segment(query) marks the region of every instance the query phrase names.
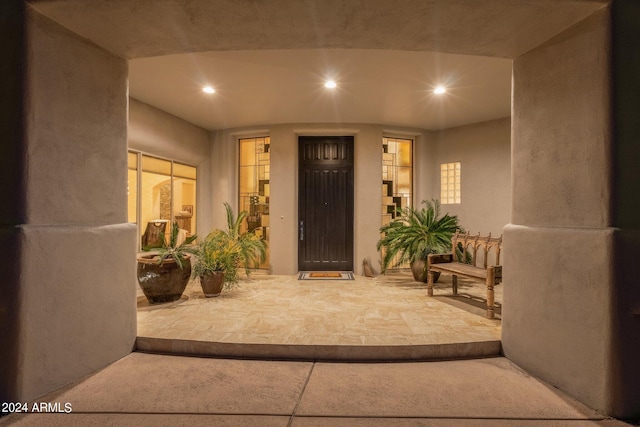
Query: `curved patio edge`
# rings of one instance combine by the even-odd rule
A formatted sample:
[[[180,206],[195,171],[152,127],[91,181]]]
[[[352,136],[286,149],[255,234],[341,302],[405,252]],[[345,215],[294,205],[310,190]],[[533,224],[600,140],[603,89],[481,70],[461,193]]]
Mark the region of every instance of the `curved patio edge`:
[[[438,344],[414,345],[316,345],[237,343],[203,341],[146,337],[137,337],[135,351],[149,353],[202,357],[274,360],[317,361],[387,362],[392,361],[419,361],[485,358],[502,356],[502,346],[500,340]]]

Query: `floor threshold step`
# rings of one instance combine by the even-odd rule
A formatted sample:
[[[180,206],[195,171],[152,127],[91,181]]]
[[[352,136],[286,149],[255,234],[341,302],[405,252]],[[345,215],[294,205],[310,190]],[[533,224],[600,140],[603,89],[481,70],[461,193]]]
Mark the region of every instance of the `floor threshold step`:
[[[342,345],[241,343],[204,341],[147,337],[136,337],[136,351],[148,353],[181,355],[202,357],[310,361],[406,361],[468,359],[502,356],[502,346],[500,340],[438,344],[402,345]]]

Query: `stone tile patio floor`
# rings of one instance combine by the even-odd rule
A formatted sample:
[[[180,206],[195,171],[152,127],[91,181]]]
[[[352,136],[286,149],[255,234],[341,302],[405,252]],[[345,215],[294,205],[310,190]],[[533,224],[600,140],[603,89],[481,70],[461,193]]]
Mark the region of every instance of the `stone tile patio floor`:
[[[426,285],[414,281],[407,271],[371,278],[356,276],[354,281],[317,280],[313,281],[299,281],[296,276],[253,274],[216,298],[205,298],[197,280],[191,280],[182,299],[173,303],[150,305],[139,290],[138,297],[138,347],[148,351],[187,353],[193,352],[183,345],[176,351],[174,346],[149,347],[149,339],[178,341],[284,346],[274,356],[288,358],[284,347],[306,346],[373,347],[429,346],[447,344],[494,343],[491,352],[498,355],[501,328],[499,319],[491,320],[485,317],[485,303],[486,293],[484,285],[463,279],[459,280],[459,297],[451,296],[451,276],[442,276],[435,288],[435,297],[431,298],[426,295]],[[468,348],[460,350],[461,354],[443,353],[449,357],[462,357],[488,355],[485,348],[483,354],[470,354]],[[205,354],[227,356],[252,356],[236,349],[234,353]],[[496,287],[496,301],[500,307],[503,284]],[[385,357],[385,353],[380,358],[403,359],[403,355]],[[330,355],[334,352],[323,357],[341,359]],[[421,357],[414,354],[413,359]]]

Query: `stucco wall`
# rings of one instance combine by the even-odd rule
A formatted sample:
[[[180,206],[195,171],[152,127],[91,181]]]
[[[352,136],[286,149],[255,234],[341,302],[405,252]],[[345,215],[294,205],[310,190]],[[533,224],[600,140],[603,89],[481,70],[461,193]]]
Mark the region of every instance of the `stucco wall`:
[[[611,121],[609,16],[606,8],[514,61],[513,118],[513,200],[512,223],[505,230],[503,345],[505,355],[526,370],[558,387],[593,407],[611,413],[611,370],[616,356],[610,352],[612,311],[611,292],[614,286],[613,253],[614,229],[610,228],[612,125]]]
[[[16,227],[21,269],[21,274],[12,285],[18,292],[17,305],[6,308],[13,316],[11,326],[18,337],[15,347],[10,349],[16,356],[16,369],[5,379],[10,393],[1,400],[16,401],[32,399],[105,366],[130,352],[133,348],[136,332],[135,291],[135,229],[126,222],[126,154],[127,62],[81,39],[30,10],[27,15],[27,54],[25,74],[25,129],[21,144],[25,151],[24,166],[21,172],[26,186],[24,202],[26,216]]]
[[[415,147],[414,154],[416,167],[414,173],[414,194],[423,197],[431,197],[432,185],[431,174],[424,171],[430,168],[431,132],[411,129],[395,129],[379,125],[361,124],[282,124],[271,126],[220,131],[212,134],[212,152],[211,156],[213,197],[211,201],[213,213],[211,227],[225,227],[223,201],[229,201],[233,206],[237,206],[237,171],[238,157],[237,139],[258,136],[271,136],[270,224],[271,228],[270,255],[273,274],[293,274],[297,272],[297,221],[298,137],[316,135],[353,135],[355,147],[354,182],[355,189],[354,220],[354,269],[357,274],[362,274],[362,260],[367,257],[379,272],[379,255],[375,248],[381,224],[381,186],[382,136],[389,136],[413,138]]]
[[[166,158],[197,167],[196,230],[210,230],[211,214],[209,199],[212,191],[210,176],[210,132],[186,121],[138,100],[129,98],[128,148],[160,157]]]
[[[441,204],[441,212],[447,212],[458,217],[462,226],[469,232],[473,234],[480,232],[483,236],[490,232],[495,236],[502,234],[504,226],[510,222],[511,208],[511,122],[510,118],[501,119],[443,130],[435,133],[434,180],[433,194],[440,200],[440,181],[439,169],[441,163],[461,161],[461,204]]]
[[[129,113],[128,142],[129,148],[182,162],[194,166],[198,166],[209,160],[209,131],[199,127],[159,109],[133,98],[129,98]]]

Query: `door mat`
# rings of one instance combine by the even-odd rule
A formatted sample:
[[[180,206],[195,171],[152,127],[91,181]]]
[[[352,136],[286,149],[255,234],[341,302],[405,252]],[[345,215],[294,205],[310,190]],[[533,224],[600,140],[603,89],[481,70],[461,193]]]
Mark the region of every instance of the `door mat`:
[[[297,280],[354,280],[353,272],[336,272],[330,271],[326,272],[318,271],[311,272],[300,272]]]

